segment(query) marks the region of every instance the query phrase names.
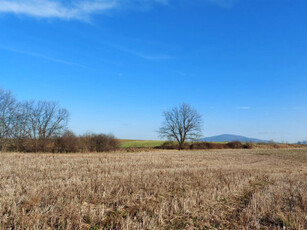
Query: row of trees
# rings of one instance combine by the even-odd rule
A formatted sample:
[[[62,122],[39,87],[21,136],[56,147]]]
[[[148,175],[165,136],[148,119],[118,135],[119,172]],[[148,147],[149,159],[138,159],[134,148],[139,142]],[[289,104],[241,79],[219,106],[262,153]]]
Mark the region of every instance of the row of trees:
[[[97,152],[113,150],[119,147],[119,143],[114,136],[101,134],[100,135],[90,134],[77,137],[74,133],[67,131],[67,127],[69,118],[69,112],[65,109],[60,107],[58,103],[46,101],[33,101],[18,102],[10,91],[5,91],[0,88],[0,151],[50,152]],[[190,140],[190,141],[197,140],[201,135],[202,118],[198,112],[187,104],[182,104],[178,107],[175,107],[168,111],[164,111],[164,122],[159,131],[161,137],[170,140],[178,141],[179,149],[182,149],[185,141]]]
[[[11,92],[0,89],[0,151],[7,151],[44,152],[72,152],[99,151],[111,150],[118,147],[118,141],[111,135],[106,135],[102,134],[98,135],[92,134],[88,134],[78,137],[67,129],[69,118],[69,112],[65,109],[60,107],[58,103],[46,101],[33,101],[18,102]]]

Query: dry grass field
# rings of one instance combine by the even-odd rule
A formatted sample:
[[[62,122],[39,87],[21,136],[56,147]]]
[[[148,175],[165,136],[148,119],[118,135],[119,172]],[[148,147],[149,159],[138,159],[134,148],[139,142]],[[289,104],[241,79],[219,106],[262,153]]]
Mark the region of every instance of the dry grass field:
[[[251,150],[169,151],[160,151],[129,153],[87,154],[28,154],[0,153],[0,229],[307,229],[307,149],[274,149],[266,150],[257,149]]]

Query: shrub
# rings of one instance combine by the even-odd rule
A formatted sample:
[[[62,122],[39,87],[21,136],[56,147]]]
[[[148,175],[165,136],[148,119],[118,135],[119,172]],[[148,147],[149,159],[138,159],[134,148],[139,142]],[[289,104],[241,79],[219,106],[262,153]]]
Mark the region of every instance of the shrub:
[[[177,142],[171,141],[167,141],[165,142],[161,145],[158,147],[155,148],[164,149],[180,149],[179,144]],[[181,149],[191,149],[191,145],[187,143],[183,143],[181,147]]]
[[[243,148],[243,144],[239,141],[233,141],[228,143],[227,142],[227,146],[230,148],[234,149],[238,149]]]
[[[112,135],[98,134],[100,135],[94,135],[92,138],[93,146],[94,144],[95,148],[96,152],[113,151],[119,148],[120,144],[118,140]]]
[[[226,144],[219,143],[205,142],[195,142],[190,145],[190,149],[224,149],[228,147],[224,145]]]
[[[61,137],[55,138],[54,143],[54,152],[66,153],[71,152],[78,152],[80,148],[79,145],[79,141],[75,134],[74,133],[70,131],[66,131]]]
[[[114,137],[113,135],[99,134],[88,134],[81,137],[81,151],[84,152],[98,152],[113,151],[117,150],[120,146],[120,144],[119,140]]]
[[[166,149],[178,149],[179,147],[178,143],[171,141],[167,141],[165,142],[160,146],[159,147],[159,148]]]
[[[247,149],[253,149],[255,146],[256,145],[252,142],[246,142],[243,147]]]
[[[203,142],[194,142],[190,143],[184,143],[182,147],[182,149],[195,149],[193,150],[202,149],[221,149],[230,148],[225,144],[221,143]],[[176,142],[170,141],[166,141],[160,146],[156,148],[167,149],[179,149],[179,144]]]

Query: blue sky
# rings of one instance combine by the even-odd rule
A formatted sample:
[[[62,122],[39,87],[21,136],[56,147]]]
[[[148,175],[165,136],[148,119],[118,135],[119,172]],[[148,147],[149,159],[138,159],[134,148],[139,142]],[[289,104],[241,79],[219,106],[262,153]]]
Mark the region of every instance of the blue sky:
[[[57,101],[71,112],[70,129],[79,134],[89,131],[111,133],[120,138],[143,139],[158,139],[157,131],[162,121],[162,111],[184,102],[191,104],[204,116],[204,137],[224,133],[239,134],[258,138],[292,142],[307,139],[307,0],[299,0],[125,0],[66,1],[54,0],[0,0],[0,87],[12,90],[19,100],[38,99]]]

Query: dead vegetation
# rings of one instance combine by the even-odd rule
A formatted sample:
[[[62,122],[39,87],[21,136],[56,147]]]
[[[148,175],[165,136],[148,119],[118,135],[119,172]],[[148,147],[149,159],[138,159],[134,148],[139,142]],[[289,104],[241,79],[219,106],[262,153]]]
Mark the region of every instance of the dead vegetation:
[[[4,153],[0,154],[0,229],[162,229],[307,229],[306,213],[307,209],[307,149],[280,149],[262,150],[258,149],[248,150],[240,149],[236,150],[186,151],[162,151],[131,153],[91,154],[22,154]]]
[[[167,141],[158,146],[154,147],[157,149],[178,149],[193,150],[214,149],[256,149],[254,148],[261,149],[277,149],[298,148],[303,148],[307,145],[297,144],[274,143],[257,143],[249,142],[243,143],[239,141],[235,141],[222,143],[216,142],[186,142],[181,145],[181,147],[175,142],[171,141]]]

